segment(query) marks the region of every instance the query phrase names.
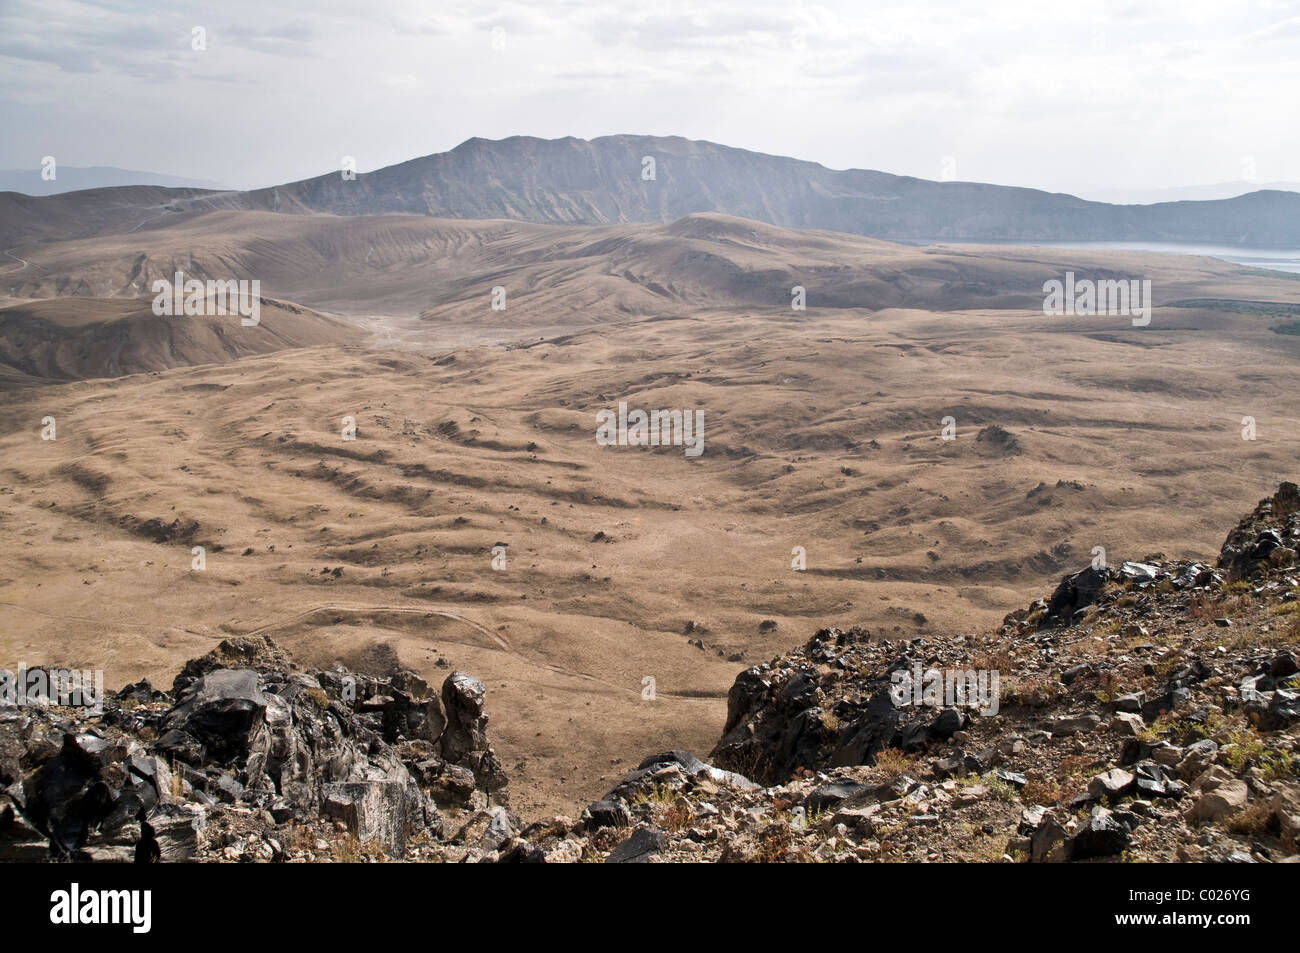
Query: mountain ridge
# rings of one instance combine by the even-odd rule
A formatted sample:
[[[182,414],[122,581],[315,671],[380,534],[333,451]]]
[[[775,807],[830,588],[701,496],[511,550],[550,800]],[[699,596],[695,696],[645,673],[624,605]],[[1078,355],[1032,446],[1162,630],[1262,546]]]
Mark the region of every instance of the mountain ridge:
[[[717,212],[785,227],[828,230],[894,241],[975,241],[1148,240],[1267,245],[1300,244],[1300,193],[1261,191],[1229,199],[1122,207],[1034,189],[968,182],[939,182],[866,169],[832,170],[817,163],[679,137],[620,135],[593,139],[514,137],[495,141],[474,136],[447,152],[429,154],[346,179],[338,172],[241,193],[186,190],[155,197],[157,215],[213,210],[258,210],[292,214],[363,215],[393,213],[464,219],[506,219],[544,224],[605,224],[672,221],[697,212]],[[0,192],[0,217],[38,217],[40,200]],[[12,225],[0,231],[8,245],[39,236]],[[142,209],[134,202],[114,203],[120,224]],[[123,196],[86,194],[98,203]]]
[[[59,165],[55,179],[49,180],[42,177],[42,169],[37,168],[0,170],[0,191],[12,191],[29,196],[38,197],[92,189],[134,186],[148,186],[213,190],[229,190],[227,186],[214,181],[155,172],[128,169],[112,166],[96,166],[80,167]]]

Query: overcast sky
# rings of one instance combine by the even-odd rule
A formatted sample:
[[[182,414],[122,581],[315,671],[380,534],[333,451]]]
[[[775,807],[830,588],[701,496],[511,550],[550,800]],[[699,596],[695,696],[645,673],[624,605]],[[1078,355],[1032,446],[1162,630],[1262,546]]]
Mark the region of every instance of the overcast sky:
[[[46,154],[69,166],[109,165],[214,180],[239,188],[267,185],[337,170],[341,156],[354,155],[362,172],[452,147],[470,137],[672,134],[822,162],[939,179],[946,156],[957,178],[1068,191],[1097,187],[1149,188],[1235,181],[1300,181],[1300,0],[1111,0],[1058,4],[1049,0],[790,3],[765,0],[529,0],[525,3],[377,0],[188,3],[0,0],[0,168],[36,168]],[[207,49],[194,50],[194,28],[202,27]]]

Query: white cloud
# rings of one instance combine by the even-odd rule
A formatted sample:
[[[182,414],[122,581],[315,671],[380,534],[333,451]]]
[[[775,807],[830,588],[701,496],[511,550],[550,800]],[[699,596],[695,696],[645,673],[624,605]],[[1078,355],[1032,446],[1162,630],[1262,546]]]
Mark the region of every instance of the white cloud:
[[[1062,10],[1036,0],[897,2],[741,0],[535,0],[512,2],[389,0],[209,4],[119,0],[92,6],[72,0],[7,0],[0,10],[0,81],[9,92],[0,105],[0,166],[22,167],[52,152],[77,165],[114,164],[255,186],[332,169],[338,154],[366,155],[365,169],[452,147],[472,135],[592,136],[620,132],[673,133],[819,161],[832,167],[872,168],[933,178],[944,155],[957,156],[961,177],[1068,190],[1089,185],[1150,186],[1222,181],[1250,154],[1268,179],[1300,179],[1300,109],[1294,98],[1294,63],[1300,60],[1300,20],[1294,3],[1266,0],[1236,6],[1213,0],[1105,0]],[[189,48],[194,24],[208,28],[208,51]],[[492,27],[505,29],[505,49],[492,49]]]

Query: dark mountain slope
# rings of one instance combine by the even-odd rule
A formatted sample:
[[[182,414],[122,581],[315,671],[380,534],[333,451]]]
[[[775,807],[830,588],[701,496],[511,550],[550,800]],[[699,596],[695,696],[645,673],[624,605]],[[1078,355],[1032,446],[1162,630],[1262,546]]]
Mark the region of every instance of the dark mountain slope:
[[[1226,200],[1119,207],[1031,189],[962,182],[938,182],[859,169],[835,171],[819,164],[674,137],[619,135],[590,140],[517,137],[501,140],[471,139],[448,152],[426,156],[344,180],[339,172],[252,192],[209,192],[145,188],[97,190],[43,199],[0,193],[0,242],[7,246],[49,238],[61,222],[67,238],[126,228],[154,227],[169,215],[195,210],[253,210],[344,215],[403,213],[461,219],[509,219],[539,223],[592,224],[672,221],[692,213],[717,212],[788,227],[823,229],[892,240],[1130,240],[1289,245],[1300,243],[1300,194],[1265,190]],[[87,202],[89,213],[68,219],[68,209]],[[646,157],[654,158],[654,179],[642,178]]]

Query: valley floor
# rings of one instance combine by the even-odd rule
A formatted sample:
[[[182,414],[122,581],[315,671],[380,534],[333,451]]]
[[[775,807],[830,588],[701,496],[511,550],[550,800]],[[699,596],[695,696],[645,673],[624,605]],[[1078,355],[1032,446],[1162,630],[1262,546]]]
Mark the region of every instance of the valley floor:
[[[465,322],[406,322],[375,348],[315,347],[166,372],[9,390],[0,442],[0,659],[104,669],[110,689],[146,677],[164,680],[227,635],[269,634],[307,664],[381,671],[404,665],[437,683],[454,667],[486,682],[494,737],[522,816],[572,811],[599,795],[644,751],[709,748],[721,734],[727,691],[739,670],[784,651],[824,625],[861,626],[889,639],[982,632],[1104,548],[1112,562],[1158,550],[1174,559],[1216,551],[1223,526],[1294,469],[1296,340],[1218,310],[1168,309],[1144,330],[1107,318],[1052,318],[1020,312],[718,310],[609,323],[535,340],[472,345]],[[598,447],[595,414],[622,401],[633,407],[703,409],[707,449],[694,460],[677,448]],[[57,418],[57,440],[39,439],[44,416]],[[1257,419],[1256,440],[1242,440],[1242,416]],[[356,441],[342,440],[343,417],[356,418]],[[956,440],[942,439],[943,418],[953,417]],[[798,546],[807,568],[792,569]]]

